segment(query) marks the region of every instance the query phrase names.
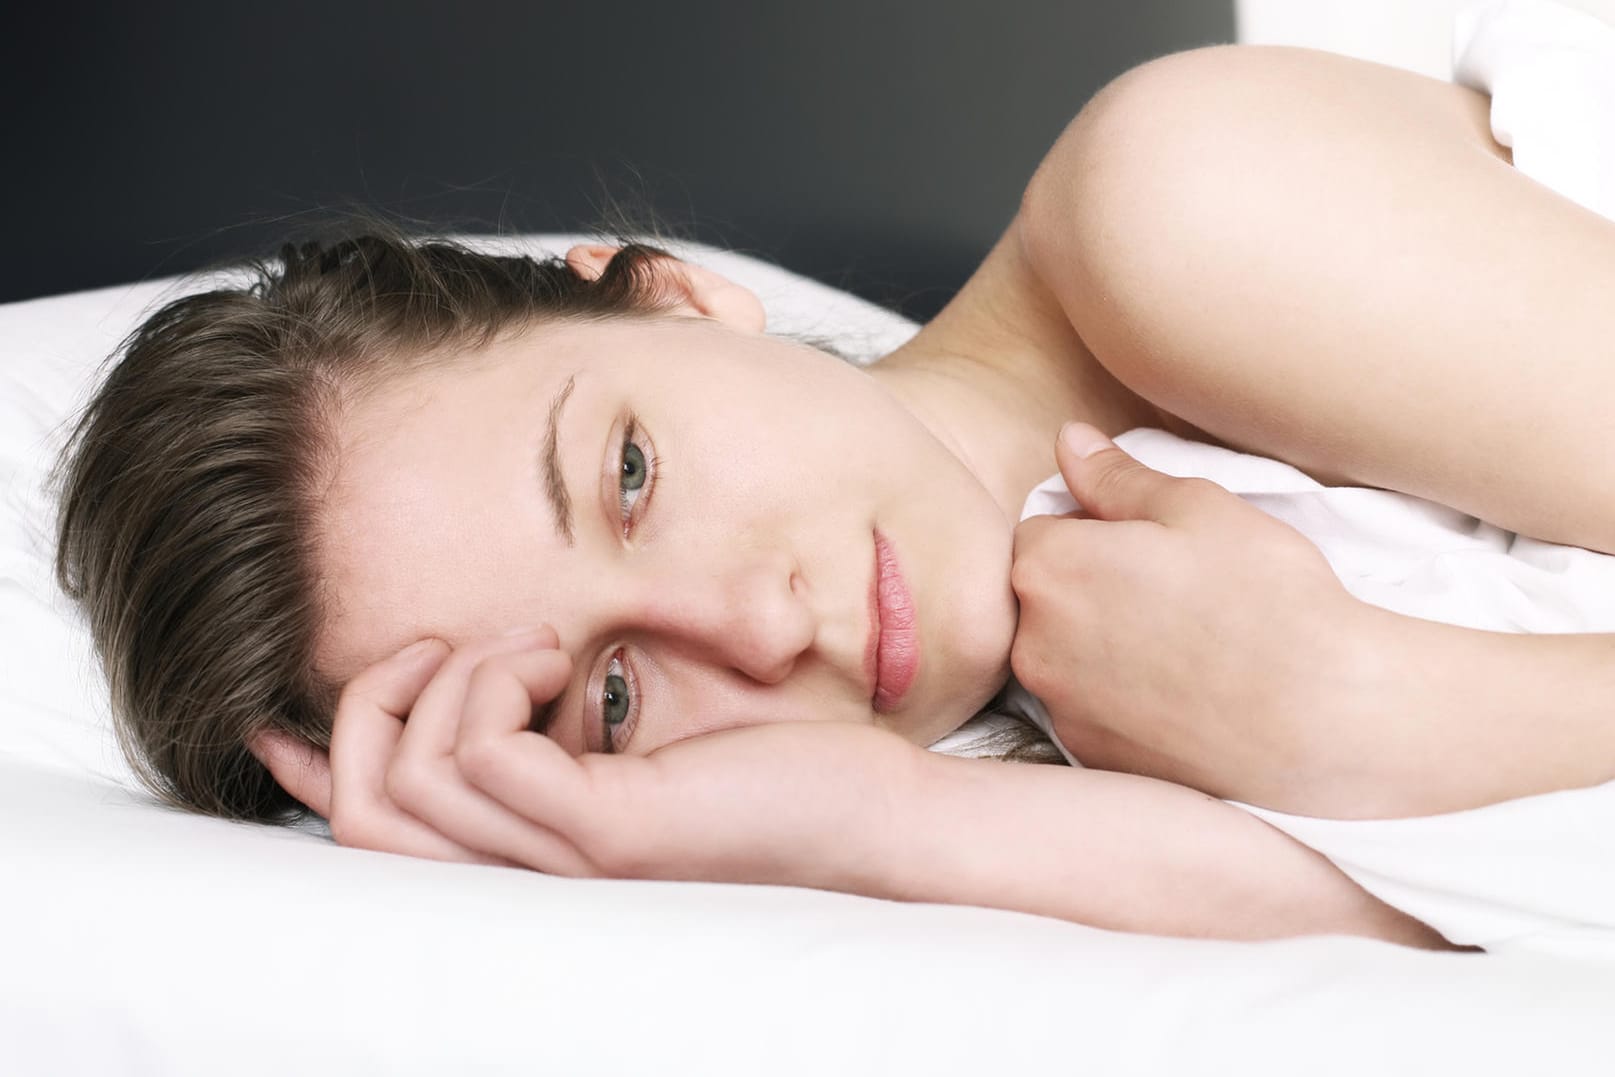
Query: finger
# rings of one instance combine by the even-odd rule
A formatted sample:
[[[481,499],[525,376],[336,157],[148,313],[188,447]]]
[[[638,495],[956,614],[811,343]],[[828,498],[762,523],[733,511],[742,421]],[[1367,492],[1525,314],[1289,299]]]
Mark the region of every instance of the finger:
[[[343,692],[339,706],[368,707],[401,721],[406,717],[418,697],[451,652],[449,645],[441,640],[433,638],[420,640],[389,657],[366,668],[349,681]]]
[[[483,735],[491,731],[509,733],[528,729],[533,708],[553,700],[564,691],[570,678],[572,663],[566,652],[553,649],[536,649],[515,654],[498,656],[479,663],[470,679],[461,716],[462,738]]]
[[[412,698],[400,748],[411,758],[446,757],[452,753],[467,689],[472,673],[481,662],[499,655],[529,651],[537,648],[552,649],[558,646],[558,639],[552,627],[545,626],[473,642],[456,649],[443,664],[439,673]]]
[[[442,660],[447,644],[431,639],[417,642],[356,675],[344,689],[339,709],[372,707],[387,715],[403,715]],[[329,754],[286,734],[270,729],[249,740],[249,749],[269,770],[283,789],[318,815],[330,819],[333,786]]]
[[[1145,520],[1166,524],[1182,524],[1193,513],[1217,510],[1213,499],[1207,497],[1208,489],[1220,489],[1205,480],[1178,478],[1150,469],[1126,453],[1094,426],[1075,422],[1064,425],[1056,444],[1056,459],[1071,495],[1090,516],[1106,521]]]
[[[613,828],[605,814],[605,805],[588,762],[606,762],[618,772],[651,764],[645,757],[572,756],[552,739],[528,730],[531,702],[557,690],[557,680],[564,675],[556,665],[506,663],[479,671],[465,706],[455,756],[458,767],[471,783],[508,808],[564,838],[593,863],[603,865],[601,841],[609,837]]]
[[[1052,533],[1063,533],[1065,529],[1061,525],[1080,521],[1061,516],[1043,515],[1029,516],[1014,526],[1013,535],[1012,557],[1018,559],[1038,544],[1046,540],[1052,529],[1059,529]]]
[[[570,679],[572,662],[563,651],[539,649],[485,661],[473,672],[461,721],[470,721],[474,737],[482,722],[510,731],[509,736],[539,741],[564,763],[561,769],[580,767],[576,760],[550,738],[529,731],[532,709],[560,696]],[[565,829],[554,827],[546,817],[524,813],[474,784],[462,773],[456,759],[454,769],[476,802],[465,801],[477,810],[489,838],[486,848],[549,873],[597,878],[602,872]],[[551,770],[520,774],[517,780],[523,787],[552,781]]]
[[[248,746],[253,755],[265,765],[281,788],[311,811],[323,818],[329,818],[332,783],[329,758],[326,752],[299,738],[280,731],[266,730],[249,739]]]
[[[468,781],[454,761],[454,741],[467,714],[491,707],[507,710],[509,722],[525,729],[534,707],[558,697],[565,688],[571,673],[571,660],[564,652],[551,648],[533,648],[484,656],[472,670],[458,702],[445,695],[429,705],[424,696],[407,723],[386,784],[390,799],[450,838],[550,874],[593,877],[601,873],[567,838],[510,809]],[[531,775],[528,780],[543,781],[543,775]],[[444,709],[452,704],[452,716]]]
[[[330,823],[333,837],[342,845],[442,860],[473,862],[493,862],[488,857],[454,841],[392,803],[385,793],[386,770],[402,731],[402,724],[389,714],[370,708],[351,710],[334,724],[331,753],[333,778]]]
[[[1071,516],[1038,515],[1025,518],[1015,526],[1012,538],[1012,562],[1017,565],[1043,555],[1052,556],[1058,563],[1069,565],[1087,562],[1108,563],[1111,558],[1137,552],[1139,543],[1165,533],[1154,521],[1110,521]]]
[[[333,723],[329,770],[331,777],[328,818],[334,839],[344,845],[443,860],[484,863],[504,862],[450,840],[389,802],[384,791],[386,769],[403,729],[402,720],[451,652],[441,640],[423,640],[364,670],[351,681],[342,694]]]
[[[419,709],[421,698],[442,680],[454,681],[468,659],[462,657],[460,669],[448,670],[456,654],[441,640],[423,640],[355,676],[344,692],[333,730],[331,757],[332,785],[330,821],[333,835],[341,844],[437,859],[484,863],[509,864],[506,859],[488,854],[444,834],[392,802],[386,791],[387,775],[405,726],[404,719]],[[506,639],[502,645],[509,647],[524,642],[558,643],[555,631],[547,626],[524,633],[524,640]]]
[[[1089,424],[1070,421],[1062,427],[1056,445],[1056,460],[1069,491],[1082,510],[1093,517],[1104,520],[1156,520],[1161,501],[1171,479],[1147,468],[1122,451],[1101,431]]]

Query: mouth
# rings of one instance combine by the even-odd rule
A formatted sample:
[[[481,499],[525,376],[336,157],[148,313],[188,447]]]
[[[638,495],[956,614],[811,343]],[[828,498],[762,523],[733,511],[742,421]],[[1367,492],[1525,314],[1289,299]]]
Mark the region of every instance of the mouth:
[[[903,576],[894,549],[878,529],[875,533],[875,573],[870,596],[872,630],[865,658],[866,671],[872,684],[872,706],[877,713],[892,713],[910,689],[917,675],[920,655],[917,622],[913,600]]]

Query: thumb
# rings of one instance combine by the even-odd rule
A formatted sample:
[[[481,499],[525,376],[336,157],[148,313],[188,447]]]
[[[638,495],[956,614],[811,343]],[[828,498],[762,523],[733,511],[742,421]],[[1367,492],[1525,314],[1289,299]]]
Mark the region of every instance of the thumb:
[[[1070,493],[1089,516],[1104,520],[1152,520],[1165,523],[1176,489],[1186,481],[1150,469],[1123,451],[1098,429],[1086,423],[1068,422],[1061,430],[1056,447],[1056,460]]]

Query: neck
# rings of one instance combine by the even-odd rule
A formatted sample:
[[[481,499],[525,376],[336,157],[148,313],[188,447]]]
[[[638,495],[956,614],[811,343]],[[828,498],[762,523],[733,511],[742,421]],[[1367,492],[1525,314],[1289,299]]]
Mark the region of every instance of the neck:
[[[1060,425],[1071,420],[1087,421],[1112,436],[1141,425],[1181,430],[1187,425],[1157,408],[1116,380],[1087,349],[1062,309],[1023,257],[1016,224],[1012,224],[974,275],[941,313],[906,344],[870,367],[870,373],[887,386],[973,471],[1013,523],[1030,489],[1058,470],[1053,453]]]

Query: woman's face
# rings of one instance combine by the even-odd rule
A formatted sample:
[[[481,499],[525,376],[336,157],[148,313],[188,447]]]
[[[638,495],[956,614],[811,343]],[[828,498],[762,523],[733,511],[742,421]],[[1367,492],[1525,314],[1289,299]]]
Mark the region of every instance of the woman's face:
[[[1012,525],[975,476],[878,377],[822,352],[711,318],[675,316],[591,324],[552,324],[394,381],[350,406],[339,421],[338,465],[322,507],[320,556],[330,605],[317,663],[339,682],[415,640],[432,635],[456,645],[525,625],[552,624],[573,661],[572,681],[551,714],[546,732],[570,751],[644,752],[703,732],[762,722],[809,720],[873,721],[925,745],[968,719],[1005,679],[1017,608],[1008,582]],[[900,698],[902,589],[890,572],[877,587],[881,540],[912,602],[914,676]],[[885,594],[888,647],[877,648],[879,594]]]

